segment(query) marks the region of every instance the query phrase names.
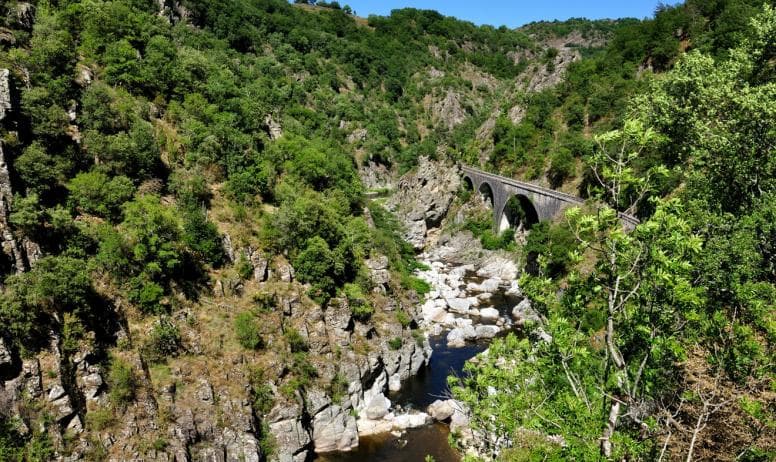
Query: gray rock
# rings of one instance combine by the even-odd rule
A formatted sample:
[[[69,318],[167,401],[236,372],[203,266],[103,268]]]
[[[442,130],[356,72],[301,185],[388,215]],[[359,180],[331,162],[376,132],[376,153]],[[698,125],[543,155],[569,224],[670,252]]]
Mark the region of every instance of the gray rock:
[[[450,432],[455,432],[463,430],[468,429],[470,421],[469,418],[464,411],[460,409],[460,405],[454,405],[454,411],[451,417],[450,428]]]
[[[447,342],[447,346],[451,348],[460,348],[466,346],[466,338],[463,329],[459,328],[451,329],[446,338]]]
[[[0,368],[7,367],[12,365],[13,358],[9,347],[6,346],[4,339],[0,338]]]
[[[197,391],[197,397],[202,401],[210,404],[214,403],[214,394],[212,386],[208,381],[204,379],[200,379],[199,383],[199,387]]]
[[[462,314],[467,314],[471,306],[471,301],[467,298],[450,298],[445,300],[451,312]]]
[[[359,442],[357,425],[355,418],[349,412],[338,405],[332,405],[321,412],[315,415],[313,425],[313,439],[316,452],[348,451],[358,446]]]
[[[347,330],[351,327],[352,313],[347,300],[343,299],[331,299],[328,304],[324,312],[324,321],[328,332],[335,344],[341,346],[345,346],[349,344],[350,334]]]
[[[87,375],[83,378],[84,395],[87,400],[91,400],[97,397],[104,382],[100,373],[94,371],[94,373]]]
[[[432,420],[428,414],[419,412],[413,412],[413,413],[398,415],[393,421],[393,425],[394,429],[403,430],[422,427],[429,423]]]
[[[400,391],[401,389],[401,378],[398,374],[394,374],[389,377],[388,385],[389,391],[394,392]]]
[[[294,456],[301,453],[306,453],[305,449],[309,446],[312,440],[309,434],[299,419],[289,419],[276,422],[270,424],[270,430],[275,439],[277,455],[280,460],[294,460]]]
[[[387,415],[390,408],[390,401],[384,395],[380,394],[371,399],[365,410],[367,418],[374,420],[378,420]]]
[[[261,459],[261,453],[258,440],[253,434],[246,432],[238,432],[232,429],[228,428],[223,430],[223,438],[226,457],[226,462],[259,462]]]
[[[479,310],[479,315],[482,320],[493,321],[499,318],[500,314],[498,310],[491,307],[486,307],[488,308],[483,308]]]
[[[390,281],[390,272],[388,269],[389,262],[387,257],[383,255],[376,256],[378,257],[371,258],[366,261],[366,265],[370,270],[370,277],[372,281],[376,286],[381,287],[379,286],[385,287]]]
[[[461,96],[456,92],[452,90],[448,90],[445,98],[433,105],[433,110],[435,118],[445,126],[449,130],[451,130],[465,121],[467,117],[461,103]]]
[[[228,261],[233,263],[235,260],[235,254],[230,235],[226,232],[222,237],[222,246],[227,257]]]
[[[541,323],[541,319],[538,313],[532,308],[530,300],[526,298],[513,308],[512,313],[512,317],[514,318],[517,325],[523,325],[527,322]]]
[[[65,394],[61,397],[55,400],[51,403],[55,411],[55,419],[58,421],[64,420],[66,418],[72,415],[74,412],[71,401],[69,396]]]
[[[255,282],[263,282],[267,280],[267,275],[268,265],[269,261],[263,253],[257,250],[258,251],[253,251],[250,255],[250,259],[253,270],[253,274]]]
[[[489,339],[493,338],[500,332],[500,328],[496,326],[490,325],[480,325],[475,328],[476,334],[477,339]]]
[[[294,269],[291,264],[283,260],[278,260],[276,267],[280,281],[289,283],[293,281],[294,275]]]
[[[435,420],[440,421],[444,421],[450,418],[453,414],[455,410],[454,405],[454,400],[437,400],[428,406],[427,413]]]
[[[75,81],[78,85],[82,87],[86,87],[90,85],[94,79],[94,75],[92,70],[88,67],[81,63],[76,64],[76,76]]]
[[[281,137],[282,137],[283,133],[281,124],[274,120],[273,115],[269,114],[265,118],[265,123],[267,128],[268,134],[271,140],[276,140]]]
[[[316,415],[324,409],[332,404],[331,400],[324,390],[317,388],[312,388],[306,393],[307,403],[307,412],[312,415]]]
[[[75,415],[68,424],[65,431],[77,434],[82,433],[84,429],[82,422],[79,416]]]
[[[425,247],[428,228],[437,227],[446,215],[461,182],[457,168],[440,162],[434,162],[425,157],[420,157],[417,169],[404,175],[398,182],[396,191],[386,204],[390,211],[395,211],[405,226],[404,238],[417,249]]]
[[[27,2],[18,2],[15,11],[16,15],[16,19],[19,25],[27,29],[31,29],[33,27],[35,12],[35,7],[31,4]]]
[[[49,391],[48,396],[48,400],[52,402],[60,398],[66,394],[65,390],[64,389],[60,384],[55,384]]]
[[[12,108],[10,84],[10,71],[7,69],[0,69],[0,121],[4,120]]]

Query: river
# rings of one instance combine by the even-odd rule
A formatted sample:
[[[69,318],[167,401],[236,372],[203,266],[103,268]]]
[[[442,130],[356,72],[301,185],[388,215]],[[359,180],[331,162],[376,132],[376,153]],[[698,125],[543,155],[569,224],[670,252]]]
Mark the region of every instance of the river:
[[[388,433],[360,438],[358,449],[350,452],[329,453],[317,456],[316,461],[323,462],[421,462],[429,455],[433,457],[435,462],[460,462],[461,456],[448,443],[449,427],[442,423],[435,423],[418,429],[409,430],[399,435]],[[447,345],[447,331],[429,338],[433,353],[428,366],[420,370],[418,374],[404,382],[400,391],[392,393],[389,397],[396,407],[404,410],[415,409],[423,411],[436,400],[449,398],[448,375],[462,376],[467,361],[486,349],[491,341],[483,340],[467,343],[464,347],[452,348]],[[504,289],[500,288],[490,299],[488,305],[498,309],[501,314],[509,316],[512,308],[520,301],[519,297],[506,294]],[[483,282],[472,272],[467,272],[465,282]]]

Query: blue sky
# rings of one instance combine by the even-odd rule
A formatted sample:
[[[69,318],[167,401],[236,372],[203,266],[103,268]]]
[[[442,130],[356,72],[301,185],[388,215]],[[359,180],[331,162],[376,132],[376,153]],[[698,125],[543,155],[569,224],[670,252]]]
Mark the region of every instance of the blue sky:
[[[349,4],[359,16],[366,17],[370,14],[387,15],[393,9],[407,7],[436,10],[445,15],[452,16],[479,24],[488,24],[496,26],[505,25],[511,27],[517,27],[526,23],[539,20],[562,20],[574,17],[585,17],[590,19],[632,17],[641,18],[651,16],[660,0],[450,0],[339,0],[341,5]],[[674,3],[669,0],[664,3]]]

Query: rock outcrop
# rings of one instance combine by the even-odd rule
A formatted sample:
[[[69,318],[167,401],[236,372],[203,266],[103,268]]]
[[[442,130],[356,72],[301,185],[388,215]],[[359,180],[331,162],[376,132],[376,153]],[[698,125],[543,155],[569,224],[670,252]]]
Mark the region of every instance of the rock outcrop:
[[[433,105],[433,113],[435,118],[438,122],[449,130],[451,130],[465,121],[467,116],[461,102],[461,96],[456,92],[452,90],[448,90],[444,98]]]
[[[406,229],[404,238],[417,249],[422,249],[427,243],[428,231],[440,224],[447,213],[456,193],[461,185],[460,173],[457,167],[442,162],[432,161],[422,156],[416,169],[404,175],[399,181],[397,191],[387,203],[388,208],[395,213],[403,222]]]
[[[12,108],[10,78],[10,71],[7,69],[0,69],[0,123],[5,119]]]

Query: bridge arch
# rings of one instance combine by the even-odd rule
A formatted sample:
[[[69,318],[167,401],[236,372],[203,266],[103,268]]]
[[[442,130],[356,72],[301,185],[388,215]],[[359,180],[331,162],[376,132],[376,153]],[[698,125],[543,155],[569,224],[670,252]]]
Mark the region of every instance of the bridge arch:
[[[463,178],[463,185],[465,190],[468,191],[474,191],[474,183],[472,180],[468,175],[464,175]]]
[[[479,187],[478,190],[484,202],[490,206],[490,208],[495,209],[496,201],[496,197],[493,189],[488,182],[482,182]]]
[[[512,194],[506,201],[501,216],[501,222],[497,224],[500,232],[510,228],[517,228],[522,224],[525,229],[529,229],[540,221],[539,214],[536,207],[533,203],[530,198],[523,194]]]

